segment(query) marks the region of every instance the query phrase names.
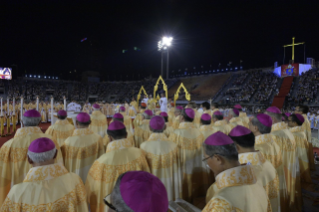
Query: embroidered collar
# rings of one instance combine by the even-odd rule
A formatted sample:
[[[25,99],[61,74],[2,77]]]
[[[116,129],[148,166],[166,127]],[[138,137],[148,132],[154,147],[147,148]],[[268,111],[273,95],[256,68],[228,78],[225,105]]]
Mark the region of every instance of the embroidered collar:
[[[200,131],[212,130],[212,129],[211,125],[201,125],[200,127]]]
[[[75,129],[72,136],[82,136],[91,134],[95,133],[89,128],[82,128],[80,129]]]
[[[58,119],[55,123],[55,125],[68,125],[69,123],[70,122],[66,119],[62,120]]]
[[[225,120],[221,120],[214,122],[215,127],[216,126],[220,126],[225,125],[227,124]]]
[[[196,128],[192,122],[183,122],[179,124],[179,129],[195,128]]]
[[[295,127],[289,128],[290,132],[304,132],[304,128],[303,130],[302,126],[297,126]]]
[[[241,121],[240,117],[233,117],[232,120],[231,118],[229,122],[232,123],[237,122],[241,122]]]
[[[260,144],[273,142],[272,136],[269,132],[268,134],[262,134],[255,137],[255,144]]]
[[[219,189],[236,186],[246,185],[250,185],[256,183],[256,177],[252,169],[252,165],[243,165],[229,169],[226,170],[220,173],[216,176],[216,184],[218,188]]]
[[[109,151],[117,150],[125,148],[132,147],[132,142],[130,140],[126,139],[119,139],[121,140],[116,140],[111,142],[107,145],[107,149],[106,152],[111,152]]]
[[[244,112],[240,112],[239,115],[239,117],[247,117],[247,114]]]
[[[50,165],[35,167],[31,168],[25,178],[23,182],[33,182],[37,181],[50,180],[59,177],[68,173],[69,173],[67,169],[62,165],[64,164],[57,163],[55,164]]]
[[[248,163],[248,162],[252,164],[253,165],[262,165],[266,161],[264,157],[260,151],[256,152],[240,153],[239,156],[239,162],[242,164]]]
[[[167,136],[163,133],[152,133],[147,141],[168,141],[168,140]]]
[[[283,122],[278,122],[280,123],[273,124],[272,127],[271,131],[274,132],[272,131],[284,130],[282,129],[287,129],[287,125]]]
[[[43,133],[39,127],[37,126],[35,127],[27,127],[19,128],[16,133],[14,137],[22,136],[26,136],[26,135],[38,133],[43,134]]]

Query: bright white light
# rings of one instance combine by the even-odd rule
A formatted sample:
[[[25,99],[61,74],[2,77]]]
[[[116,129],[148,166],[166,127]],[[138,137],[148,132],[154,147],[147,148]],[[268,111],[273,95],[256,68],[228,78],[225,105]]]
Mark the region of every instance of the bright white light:
[[[158,42],[158,49],[159,51],[163,49],[166,49],[173,44],[172,43],[173,38],[171,37],[165,37],[167,36],[163,37],[161,41]]]

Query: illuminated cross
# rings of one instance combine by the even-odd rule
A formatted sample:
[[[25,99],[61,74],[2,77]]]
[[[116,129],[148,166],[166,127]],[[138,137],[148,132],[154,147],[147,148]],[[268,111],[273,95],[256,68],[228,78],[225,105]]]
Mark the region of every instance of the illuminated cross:
[[[292,39],[292,44],[285,45],[282,47],[288,47],[292,46],[292,61],[294,61],[294,46],[304,44],[305,42],[296,43],[294,42],[295,38],[294,36]]]

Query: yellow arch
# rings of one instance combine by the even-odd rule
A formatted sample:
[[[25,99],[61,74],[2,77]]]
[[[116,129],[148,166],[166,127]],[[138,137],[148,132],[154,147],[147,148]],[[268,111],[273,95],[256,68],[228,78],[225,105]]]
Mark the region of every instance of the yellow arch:
[[[143,86],[142,85],[137,96],[137,102],[139,105],[139,102],[141,95],[142,90],[143,92],[147,97],[148,95]]]
[[[185,96],[186,100],[190,101],[191,100],[191,96],[188,92],[186,88],[183,83],[181,83],[176,92],[174,95],[174,104],[176,107],[176,100],[178,99],[180,90],[183,89],[185,93]]]
[[[158,89],[158,85],[160,81],[162,82],[163,86],[163,90],[165,91],[165,95],[168,100],[168,93],[167,86],[165,82],[162,77],[163,76],[159,76],[159,77],[154,87],[154,93],[153,97],[155,100],[156,96],[156,92]]]

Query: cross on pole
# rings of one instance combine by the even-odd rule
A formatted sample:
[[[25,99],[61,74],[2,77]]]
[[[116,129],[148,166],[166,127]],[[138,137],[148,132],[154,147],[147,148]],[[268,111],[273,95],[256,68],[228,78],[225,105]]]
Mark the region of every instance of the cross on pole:
[[[295,43],[294,39],[295,41],[295,37],[293,37],[292,40],[292,44],[285,45],[282,47],[286,48],[284,47],[290,47],[291,45],[292,49],[292,61],[294,61],[294,46],[303,44],[306,42]]]

